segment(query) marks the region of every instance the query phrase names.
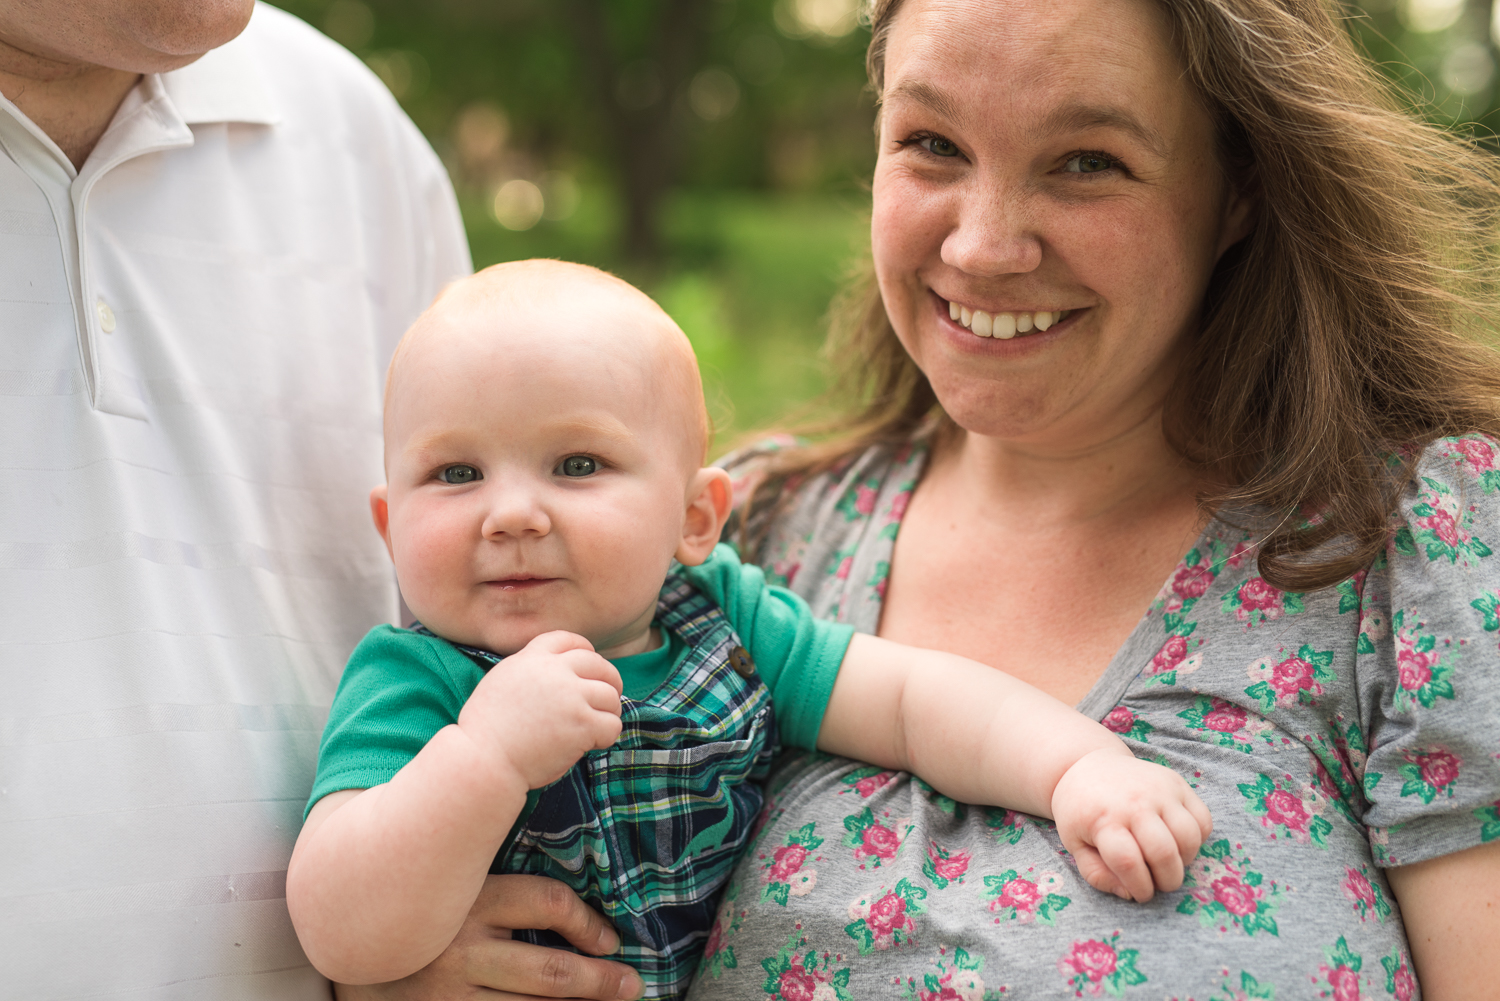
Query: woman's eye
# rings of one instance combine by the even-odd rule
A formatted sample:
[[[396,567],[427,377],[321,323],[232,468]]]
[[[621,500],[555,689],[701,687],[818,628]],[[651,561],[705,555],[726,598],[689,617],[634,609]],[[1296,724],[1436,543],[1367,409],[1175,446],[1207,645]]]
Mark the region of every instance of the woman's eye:
[[[595,460],[586,456],[571,456],[563,460],[559,468],[562,474],[569,477],[587,477],[597,471],[597,464]]]
[[[920,146],[934,155],[941,157],[955,157],[959,155],[958,147],[951,141],[938,136],[929,136],[920,140]]]
[[[451,484],[461,484],[473,482],[482,479],[482,474],[473,466],[462,464],[457,464],[444,468],[439,475],[439,479],[443,482]]]
[[[1089,173],[1096,173],[1105,171],[1117,165],[1116,161],[1107,155],[1100,153],[1081,153],[1075,155],[1067,161],[1064,168],[1064,172]]]

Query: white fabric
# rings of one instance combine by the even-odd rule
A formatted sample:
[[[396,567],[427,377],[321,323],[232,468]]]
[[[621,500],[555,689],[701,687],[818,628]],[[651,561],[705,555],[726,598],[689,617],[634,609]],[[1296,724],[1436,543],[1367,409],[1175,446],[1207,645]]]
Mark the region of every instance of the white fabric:
[[[401,332],[445,282],[471,268],[454,197],[441,164],[383,87],[355,58],[289,15],[261,5],[243,36],[181,71],[142,79],[80,172],[7,100],[0,103],[0,998],[327,999],[328,987],[302,956],[285,911],[285,870],[313,774],[320,728],[346,656],[366,630],[397,614],[392,570],[367,514],[367,490],[381,480],[380,413],[384,366]]]

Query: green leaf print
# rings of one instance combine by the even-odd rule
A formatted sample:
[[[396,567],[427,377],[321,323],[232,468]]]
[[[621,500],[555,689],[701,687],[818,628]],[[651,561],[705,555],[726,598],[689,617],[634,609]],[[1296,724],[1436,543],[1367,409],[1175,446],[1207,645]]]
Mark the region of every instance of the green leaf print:
[[[1204,928],[1226,930],[1234,926],[1249,936],[1262,932],[1279,937],[1279,929],[1274,916],[1280,905],[1281,889],[1274,881],[1267,882],[1262,874],[1250,868],[1251,858],[1247,855],[1236,858],[1227,839],[1221,839],[1201,848],[1199,855],[1186,869],[1183,885],[1186,895],[1176,909],[1179,914],[1197,917]]]
[[[959,819],[963,818],[962,806],[953,799],[939,792],[928,783],[919,777],[912,775],[912,781],[915,787],[925,794],[930,802],[941,811]]]
[[[1397,768],[1404,781],[1399,794],[1403,797],[1416,796],[1429,805],[1438,795],[1450,798],[1454,795],[1462,759],[1444,747],[1430,747],[1419,751],[1407,750],[1403,752],[1404,762]]]
[[[1238,991],[1226,979],[1221,988],[1221,992],[1212,996],[1209,1001],[1275,1001],[1275,987],[1271,984],[1262,984],[1247,971],[1241,971]]]
[[[923,902],[929,893],[926,889],[911,883],[910,879],[902,878],[892,890],[878,892],[856,901],[849,913],[857,918],[845,927],[846,934],[857,943],[861,956],[876,950],[883,950],[913,941],[915,925],[911,918],[926,911]]]
[[[1475,810],[1473,814],[1481,823],[1481,842],[1489,842],[1500,838],[1500,801],[1492,805]]]
[[[1386,973],[1385,986],[1386,992],[1401,1001],[1409,1001],[1416,996],[1417,982],[1404,953],[1398,948],[1388,955],[1381,958],[1381,963]]]
[[[1367,634],[1361,633],[1358,638],[1356,648],[1358,654],[1372,654],[1377,651]]]
[[[1299,789],[1289,788],[1263,774],[1258,776],[1256,782],[1238,785],[1239,792],[1247,801],[1246,812],[1261,819],[1262,826],[1268,830],[1272,839],[1290,837],[1302,844],[1312,843],[1321,848],[1327,848],[1327,836],[1332,830],[1332,825],[1323,815],[1325,799],[1308,786]]]
[[[1351,579],[1346,579],[1337,585],[1336,592],[1340,598],[1338,612],[1342,615],[1359,609],[1361,599],[1355,581]]]
[[[787,942],[775,956],[763,959],[761,964],[768,974],[762,988],[766,995],[778,1001],[804,1001],[815,996],[821,986],[831,988],[837,1001],[853,1001],[848,985],[851,971],[848,967],[832,970],[833,957],[825,955],[821,960],[815,948],[798,957],[797,950],[807,943],[800,930],[794,929]]]
[[[1006,920],[1014,920],[1024,924],[1034,922],[1040,926],[1054,927],[1058,915],[1072,903],[1071,898],[1052,892],[1049,888],[1060,884],[1060,878],[1052,874],[1045,874],[1039,877],[1040,883],[1021,877],[1013,868],[998,875],[984,876],[985,891],[984,897],[989,903],[989,909]]]
[[[1350,950],[1344,937],[1340,936],[1334,947],[1323,950],[1329,965],[1335,967],[1344,967],[1356,972],[1360,971],[1362,966],[1362,956]]]
[[[1402,555],[1414,555],[1416,551],[1416,544],[1409,526],[1402,525],[1394,534],[1392,538],[1392,543],[1397,552]],[[1385,563],[1381,562],[1381,566],[1372,567],[1372,569],[1383,569]]]
[[[1024,836],[1027,816],[1018,812],[996,808],[986,808],[984,818],[985,825],[995,836],[997,841],[1011,845],[1017,844]]]
[[[1500,606],[1500,594],[1486,594],[1470,602],[1471,606],[1482,614],[1484,618],[1483,628],[1487,631],[1492,631],[1500,630]]]

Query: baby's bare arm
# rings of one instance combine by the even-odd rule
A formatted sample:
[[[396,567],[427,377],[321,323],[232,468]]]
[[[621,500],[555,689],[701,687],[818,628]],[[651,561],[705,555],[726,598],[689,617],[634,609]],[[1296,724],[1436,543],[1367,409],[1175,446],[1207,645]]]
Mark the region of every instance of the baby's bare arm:
[[[1148,900],[1152,886],[1172,890],[1181,883],[1183,867],[1212,827],[1207,809],[1175,772],[1135,759],[1119,738],[1054,698],[993,668],[950,654],[908,647],[858,633],[846,653],[818,738],[819,749],[918,774],[943,793],[960,801],[999,806],[1058,820],[1063,843],[1077,856],[1081,871],[1097,888]]]
[[[301,943],[316,968],[332,980],[353,985],[399,980],[429,964],[454,940],[482,886],[491,862],[524,805],[526,792],[559,778],[586,750],[611,745],[619,734],[619,674],[579,636],[549,632],[495,667],[473,692],[455,724],[443,728],[388,783],[365,790],[348,790],[326,796],[314,806],[299,836],[288,873],[288,905]]]

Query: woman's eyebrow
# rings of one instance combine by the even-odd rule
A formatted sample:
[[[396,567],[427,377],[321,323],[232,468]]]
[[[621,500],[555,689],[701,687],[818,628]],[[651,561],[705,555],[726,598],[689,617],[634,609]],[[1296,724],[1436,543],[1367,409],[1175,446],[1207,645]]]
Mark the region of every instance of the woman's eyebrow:
[[[1103,128],[1109,128],[1125,132],[1135,138],[1151,152],[1161,158],[1167,158],[1169,145],[1160,133],[1142,123],[1127,112],[1114,107],[1077,104],[1068,104],[1055,109],[1047,114],[1041,124],[1041,132],[1047,136]]]
[[[1113,128],[1127,133],[1143,144],[1152,153],[1163,158],[1167,157],[1168,144],[1159,132],[1145,125],[1126,111],[1115,107],[1079,104],[1067,104],[1052,110],[1042,120],[1039,131],[1046,136],[1099,128]],[[921,80],[904,80],[891,88],[886,103],[895,98],[909,99],[952,121],[961,121],[964,117],[955,101],[942,91]]]

